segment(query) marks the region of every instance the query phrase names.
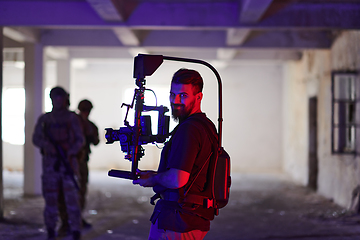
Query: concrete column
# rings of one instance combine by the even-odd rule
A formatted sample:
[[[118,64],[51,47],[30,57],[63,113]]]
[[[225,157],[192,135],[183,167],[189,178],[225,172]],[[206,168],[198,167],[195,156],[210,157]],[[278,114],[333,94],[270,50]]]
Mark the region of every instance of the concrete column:
[[[42,158],[39,149],[34,146],[32,142],[32,137],[35,125],[38,118],[43,112],[44,106],[44,101],[43,66],[44,62],[43,51],[43,46],[38,43],[25,44],[24,58],[25,60],[25,80],[24,82],[26,99],[25,114],[25,133],[24,166],[24,195],[37,195],[41,194],[41,190]]]
[[[68,59],[59,59],[55,62],[57,63],[57,85],[62,87],[68,92],[70,92],[70,60]]]
[[[2,98],[3,78],[3,36],[3,27],[0,27],[0,75],[0,107],[0,139],[2,135]],[[3,219],[4,208],[3,199],[4,199],[3,194],[3,174],[2,176],[3,168],[3,147],[2,149],[3,143],[1,138],[0,140],[1,144],[0,145],[0,219]]]

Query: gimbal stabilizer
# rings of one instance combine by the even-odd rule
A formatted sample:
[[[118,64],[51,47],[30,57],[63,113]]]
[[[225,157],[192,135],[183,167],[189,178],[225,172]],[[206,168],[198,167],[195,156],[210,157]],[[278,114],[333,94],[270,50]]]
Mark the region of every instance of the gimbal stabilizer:
[[[120,141],[122,151],[126,153],[125,158],[130,160],[132,163],[131,171],[117,170],[113,169],[108,172],[109,176],[128,179],[137,179],[136,170],[137,172],[139,159],[144,155],[144,151],[141,145],[153,142],[163,143],[169,135],[169,116],[165,116],[165,113],[169,110],[163,106],[158,107],[144,106],[145,78],[147,76],[151,76],[165,60],[185,62],[196,63],[204,65],[210,68],[216,76],[218,81],[219,107],[218,130],[218,146],[221,147],[222,121],[222,85],[220,76],[214,67],[208,63],[202,60],[172,57],[157,55],[150,55],[140,54],[134,58],[134,73],[133,77],[136,78],[135,83],[138,87],[135,92],[132,104],[130,105],[122,104],[127,106],[128,110],[133,107],[135,100],[135,115],[134,126],[130,126],[125,117],[124,122],[126,126],[116,130],[108,128],[105,136],[107,140],[107,144],[112,143],[115,141]],[[148,131],[150,125],[148,116],[143,116],[140,114],[144,111],[153,111],[151,110],[159,111],[158,130],[158,135],[153,135]]]

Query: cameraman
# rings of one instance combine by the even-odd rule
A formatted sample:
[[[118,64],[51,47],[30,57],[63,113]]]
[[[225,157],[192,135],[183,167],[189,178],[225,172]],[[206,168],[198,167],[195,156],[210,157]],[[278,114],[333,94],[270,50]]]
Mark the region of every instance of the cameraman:
[[[133,184],[138,184],[144,187],[153,187],[154,192],[160,194],[161,198],[156,204],[154,211],[150,219],[152,223],[149,236],[149,240],[154,239],[203,239],[210,228],[210,222],[214,217],[214,209],[208,208],[186,201],[185,193],[198,194],[204,189],[207,179],[208,161],[212,152],[212,144],[208,136],[207,128],[203,125],[205,121],[214,133],[217,133],[214,125],[201,110],[201,102],[203,95],[202,91],[203,87],[203,79],[197,71],[186,69],[180,69],[173,76],[171,84],[170,99],[173,118],[179,123],[172,133],[171,139],[166,143],[162,152],[158,171],[138,171],[139,179],[133,181]]]

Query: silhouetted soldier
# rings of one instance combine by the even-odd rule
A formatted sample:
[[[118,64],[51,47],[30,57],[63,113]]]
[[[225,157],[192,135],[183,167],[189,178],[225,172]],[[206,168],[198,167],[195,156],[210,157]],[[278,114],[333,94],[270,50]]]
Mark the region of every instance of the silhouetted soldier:
[[[84,210],[86,203],[86,197],[88,180],[89,172],[88,166],[89,156],[91,152],[90,144],[97,145],[99,142],[99,138],[98,127],[94,123],[89,120],[89,115],[93,107],[92,103],[89,100],[85,99],[80,102],[78,106],[79,114],[83,128],[83,130],[85,137],[85,145],[81,151],[82,155],[78,157],[79,163],[80,177],[80,205],[82,210]],[[83,219],[82,222],[84,227],[90,227],[92,226]]]
[[[84,210],[86,203],[86,198],[88,179],[89,173],[88,166],[89,156],[91,152],[90,146],[91,144],[96,145],[99,143],[99,135],[97,126],[92,122],[88,118],[93,106],[89,100],[85,99],[79,102],[78,108],[79,112],[78,116],[80,120],[84,135],[85,139],[85,144],[81,150],[78,155],[78,159],[80,179],[80,206],[82,211]],[[66,206],[62,198],[59,198],[59,210],[62,222],[59,232],[62,235],[66,235],[69,233],[68,226]],[[82,226],[85,228],[89,228],[92,226],[82,218]]]
[[[55,87],[50,92],[50,96],[53,106],[53,110],[40,116],[37,122],[33,136],[33,143],[41,149],[43,159],[42,164],[43,168],[42,183],[42,190],[45,201],[44,219],[48,234],[48,239],[56,239],[56,225],[58,218],[58,203],[59,193],[63,192],[67,213],[69,217],[68,222],[74,239],[80,239],[81,235],[81,214],[76,179],[79,172],[77,155],[84,144],[84,139],[79,119],[75,113],[68,110],[69,102],[69,95],[62,87]]]

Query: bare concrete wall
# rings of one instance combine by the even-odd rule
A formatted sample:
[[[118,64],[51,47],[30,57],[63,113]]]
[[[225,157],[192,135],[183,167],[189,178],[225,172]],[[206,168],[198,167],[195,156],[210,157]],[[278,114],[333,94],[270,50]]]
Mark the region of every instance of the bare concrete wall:
[[[218,69],[223,81],[223,145],[232,157],[232,171],[282,171],[282,150],[281,105],[282,67],[281,63],[250,63],[231,65],[224,69]],[[118,128],[123,125],[124,116],[120,107],[123,101],[128,103],[132,100],[124,98],[126,89],[136,88],[132,76],[132,61],[109,64],[94,61],[85,69],[74,69],[72,73],[71,98],[72,104],[76,103],[82,98],[86,97],[92,100],[95,107],[90,116],[99,126],[102,138],[99,146],[93,148],[92,159],[89,166],[93,169],[98,168],[106,169],[110,168],[130,169],[128,161],[124,160],[118,142],[111,145],[105,145],[104,132],[105,127]],[[147,88],[165,88],[165,99],[157,104],[168,105],[169,83],[173,73],[182,66],[199,70],[205,81],[202,109],[213,121],[217,126],[218,110],[218,94],[217,82],[214,75],[208,68],[191,64],[172,64],[165,62],[152,76],[147,78]],[[140,163],[140,168],[157,168],[160,150],[154,146],[147,146],[145,156]],[[72,109],[76,106],[72,105]]]
[[[307,161],[306,157],[307,147],[307,126],[304,118],[307,114],[306,109],[307,95],[306,90],[306,86],[301,64],[297,62],[290,62],[285,65],[284,70],[283,95],[283,150],[284,148],[283,157],[283,167],[285,172],[292,176],[294,180],[302,184],[306,184],[307,166]]]
[[[323,97],[319,95],[326,87],[325,94],[330,93],[330,88],[320,85],[324,81],[329,81],[330,75],[329,64],[330,60],[330,51],[324,50],[322,51],[305,51],[301,61],[287,63],[284,72],[283,106],[284,128],[284,153],[283,157],[284,161],[284,170],[292,176],[294,180],[304,185],[307,184],[309,172],[308,166],[309,136],[309,125],[308,121],[309,115],[309,99],[314,96],[318,96],[318,137],[322,133],[319,129],[323,126],[324,121],[320,120],[324,114],[323,110],[331,110],[331,105],[324,106],[328,102],[328,98],[324,101]],[[325,116],[325,121],[330,120],[329,116]]]
[[[318,192],[345,207],[350,206],[352,190],[359,184],[359,158],[354,156],[332,155],[331,152],[331,70],[358,70],[360,67],[360,32],[343,32],[336,40],[330,50],[319,50],[305,51],[301,61],[288,63],[285,68],[284,75],[285,76],[283,93],[284,123],[284,150],[283,154],[284,164],[284,169],[296,181],[304,185],[308,184],[308,101],[310,97],[317,96],[318,100],[318,142],[318,159],[319,163],[318,184]]]
[[[232,63],[226,68],[218,69],[223,81],[223,145],[232,157],[232,172],[277,172],[282,171],[282,69],[282,62],[253,62]],[[93,102],[94,108],[89,117],[98,125],[101,139],[99,146],[93,147],[90,164],[90,169],[130,169],[130,163],[124,157],[118,142],[110,145],[105,144],[105,128],[109,127],[116,129],[124,125],[124,111],[120,108],[122,103],[131,103],[132,94],[128,95],[128,89],[133,91],[135,84],[132,76],[133,66],[133,60],[97,60],[93,59],[89,61],[79,61],[72,64],[70,94],[71,101],[70,110],[76,110],[78,102],[83,98],[87,98]],[[173,73],[182,66],[199,70],[205,81],[202,109],[213,121],[217,127],[218,111],[218,92],[217,81],[214,75],[207,67],[190,64],[167,63],[162,65],[152,76],[147,78],[147,87],[155,90],[158,95],[158,104],[168,105],[169,83]],[[4,168],[23,170],[23,146],[4,143],[4,149],[5,157]],[[146,154],[140,162],[140,169],[156,169],[159,160],[160,150],[155,145],[146,146]],[[16,82],[14,78],[21,82],[21,69],[5,68],[8,86]],[[51,65],[46,71],[47,87],[53,87],[56,80],[56,66]],[[129,123],[133,124],[133,113],[130,113]],[[153,98],[150,94],[148,98]]]
[[[330,119],[321,127],[323,138],[328,140],[319,143],[321,143],[319,151],[320,168],[319,177],[319,192],[325,196],[332,198],[338,203],[347,207],[351,204],[351,197],[353,189],[359,184],[359,158],[352,155],[331,155],[330,152],[331,142],[330,144],[331,137],[330,135],[331,131]],[[334,43],[331,50],[331,63],[330,61],[331,70],[360,70],[360,31],[350,31],[348,32],[343,32]],[[331,111],[330,104],[327,102],[324,117],[329,118],[331,115]],[[321,97],[329,102],[331,94],[327,91],[323,91]],[[331,84],[329,80],[322,82],[322,89],[329,89]],[[357,146],[359,146],[360,142],[357,142]],[[359,152],[359,147],[356,148]]]
[[[232,171],[245,172],[251,171],[256,172],[277,172],[282,171],[282,103],[282,63],[246,63],[226,69],[221,73],[224,79],[224,145],[226,150],[228,150],[232,158]]]

